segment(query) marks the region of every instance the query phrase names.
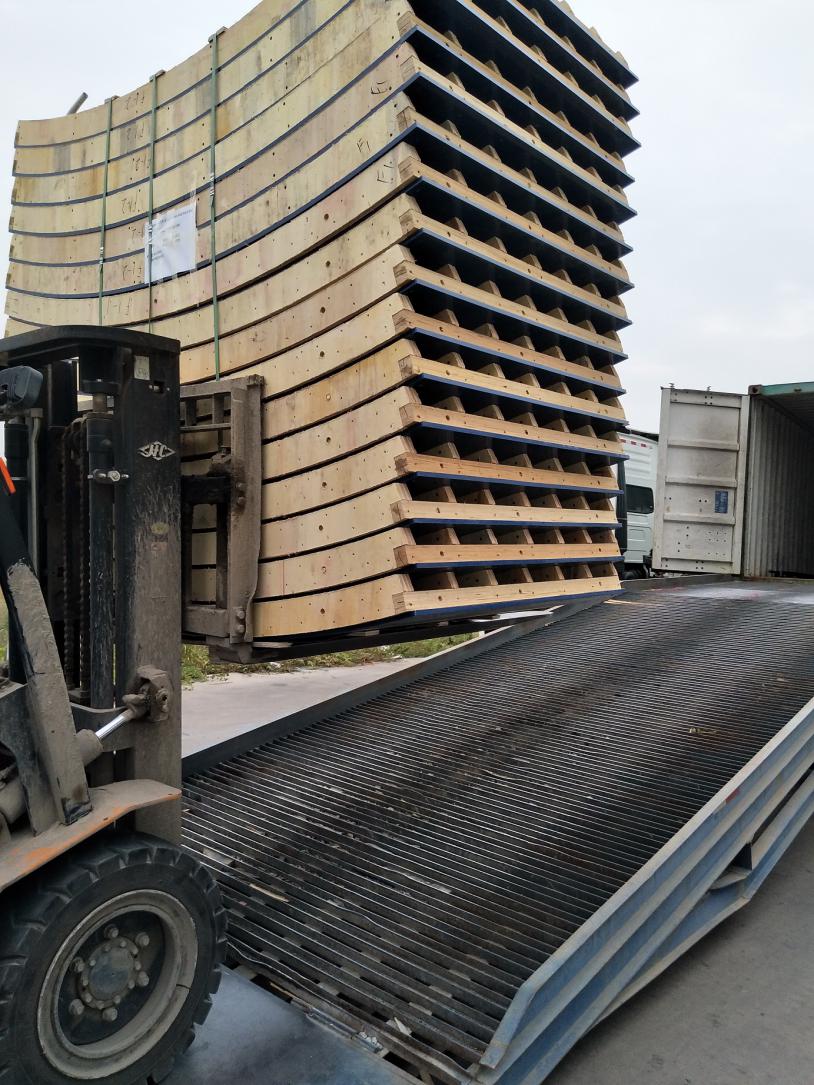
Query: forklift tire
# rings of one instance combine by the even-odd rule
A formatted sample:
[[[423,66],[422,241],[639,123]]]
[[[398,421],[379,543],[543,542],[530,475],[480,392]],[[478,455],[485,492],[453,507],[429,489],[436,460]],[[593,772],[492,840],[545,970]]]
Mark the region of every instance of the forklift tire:
[[[207,871],[178,848],[149,836],[108,832],[50,864],[3,896],[0,929],[0,1085],[75,1085],[81,1081],[101,1085],[155,1085],[169,1075],[176,1058],[188,1048],[211,1007],[211,996],[218,988],[225,945],[225,914],[216,885]]]

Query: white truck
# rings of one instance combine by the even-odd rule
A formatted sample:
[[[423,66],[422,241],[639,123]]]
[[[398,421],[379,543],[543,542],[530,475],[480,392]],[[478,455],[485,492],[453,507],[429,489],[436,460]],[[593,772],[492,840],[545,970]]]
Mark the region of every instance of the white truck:
[[[637,579],[649,576],[652,567],[655,497],[658,460],[658,435],[632,430],[621,436],[622,443],[629,458],[624,462],[624,485],[627,520],[626,544],[624,551],[624,579]]]

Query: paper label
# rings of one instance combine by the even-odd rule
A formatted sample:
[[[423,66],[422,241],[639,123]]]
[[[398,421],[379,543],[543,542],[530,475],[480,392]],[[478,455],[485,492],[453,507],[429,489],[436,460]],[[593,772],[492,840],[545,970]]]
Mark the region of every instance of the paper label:
[[[154,217],[152,224],[146,222],[144,234],[144,258],[145,262],[144,279],[145,285],[194,270],[196,266],[196,202],[193,202],[167,211]],[[149,250],[152,242],[152,256]]]

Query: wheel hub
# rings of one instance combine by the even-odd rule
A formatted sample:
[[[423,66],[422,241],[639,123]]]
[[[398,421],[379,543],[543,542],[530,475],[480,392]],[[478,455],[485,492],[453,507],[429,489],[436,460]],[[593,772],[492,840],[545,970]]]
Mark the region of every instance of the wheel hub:
[[[122,916],[119,923],[109,925],[86,940],[66,973],[60,994],[61,1015],[66,1033],[77,1043],[91,1043],[111,1034],[132,1018],[142,1006],[151,981],[148,966],[155,972],[160,970],[161,955],[156,952],[156,930],[152,927],[153,937],[144,929],[139,929],[135,917]]]
[[[94,950],[88,961],[80,957],[74,961],[72,971],[76,996],[69,1006],[69,1012],[75,1017],[80,1017],[86,1008],[98,1011],[115,1010],[134,990],[142,989],[150,984],[150,977],[140,957],[140,950],[149,946],[151,940],[145,931],[138,932],[134,938],[120,936],[118,928],[110,927],[104,932],[105,940]],[[108,1013],[104,1019],[109,1022],[116,1021],[117,1014]]]

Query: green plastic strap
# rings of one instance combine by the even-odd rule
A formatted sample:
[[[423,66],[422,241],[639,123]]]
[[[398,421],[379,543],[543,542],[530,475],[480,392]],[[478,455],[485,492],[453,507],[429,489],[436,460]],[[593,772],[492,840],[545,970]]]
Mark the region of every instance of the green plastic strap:
[[[107,103],[108,107],[107,114],[103,184],[100,232],[98,316],[98,324],[103,326],[104,304],[105,268],[107,221],[107,203],[109,184],[109,174],[113,105],[114,98],[110,98]]]
[[[158,73],[151,77],[152,98],[151,109],[150,156],[148,197],[148,233],[147,256],[148,308],[148,330],[152,332],[153,318],[153,230],[154,208],[155,154],[157,135],[158,89],[158,81],[159,75],[164,73]]]
[[[210,38],[212,52],[211,81],[210,136],[210,189],[209,193],[210,211],[210,246],[213,318],[214,366],[216,380],[220,380],[220,322],[217,265],[217,239],[215,194],[216,196],[216,156],[218,93],[219,45],[220,30]]]

